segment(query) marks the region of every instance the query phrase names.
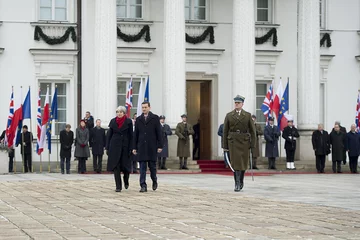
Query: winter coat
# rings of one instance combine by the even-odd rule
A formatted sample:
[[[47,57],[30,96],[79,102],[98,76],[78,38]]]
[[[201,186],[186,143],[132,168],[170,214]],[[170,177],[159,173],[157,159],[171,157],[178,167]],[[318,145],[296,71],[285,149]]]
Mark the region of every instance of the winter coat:
[[[250,113],[242,109],[240,114],[234,110],[227,114],[224,121],[223,138],[223,148],[229,151],[231,165],[234,170],[239,170],[244,171],[248,169],[249,158],[250,156],[250,151],[254,149],[256,144],[256,130],[254,122],[251,117]]]
[[[77,158],[86,158],[90,157],[90,153],[88,144],[89,142],[89,132],[88,128],[85,127],[85,128],[78,127],[76,130],[75,148],[75,152],[74,156]]]
[[[330,142],[332,149],[332,161],[344,161],[346,160],[344,157],[344,153],[347,148],[346,147],[346,134],[340,131],[339,132],[333,131],[330,135]]]
[[[92,154],[95,155],[103,155],[104,153],[104,149],[106,145],[106,140],[105,129],[101,128],[93,127],[95,128],[91,129],[90,136],[90,145],[92,148]]]
[[[160,153],[158,153],[158,157],[163,157],[167,158],[169,156],[168,143],[168,136],[172,135],[172,132],[170,126],[166,124],[165,124],[161,126],[162,130],[162,135],[163,145],[162,152]]]
[[[347,146],[348,156],[351,157],[358,157],[360,154],[360,136],[359,134],[355,132],[353,134],[351,131],[347,133]]]
[[[31,154],[32,152],[32,147],[31,145],[33,141],[33,136],[31,132],[27,131],[26,133],[22,133],[22,135],[20,135],[21,139],[20,140],[21,154],[23,154],[23,149],[25,153],[26,154]],[[23,143],[25,143],[24,146],[23,148]]]
[[[181,123],[178,123],[176,128],[175,133],[178,137],[177,150],[177,156],[180,157],[190,157],[190,144],[189,137],[190,135],[194,135],[194,131],[192,125],[188,123],[187,122],[185,127],[185,124],[183,122],[179,122]]]
[[[106,146],[108,157],[107,171],[114,171],[118,164],[120,164],[121,171],[131,172],[131,160],[130,155],[131,157],[133,134],[133,129],[132,120],[128,118],[124,121],[123,125],[119,128],[116,121],[114,117],[109,124],[109,128],[107,132],[106,141]]]
[[[60,157],[63,158],[71,158],[71,151],[72,145],[74,141],[74,136],[73,131],[70,130],[68,133],[66,130],[62,130],[60,133]]]
[[[284,148],[287,150],[290,150],[295,151],[296,149],[296,139],[300,137],[298,131],[295,127],[291,127],[287,126],[288,127],[285,127],[283,131],[282,136],[285,140],[285,144]]]
[[[271,158],[275,158],[279,156],[278,143],[279,138],[281,134],[278,127],[274,125],[272,127],[269,125],[267,125],[264,130],[264,137],[266,141],[265,153],[265,157]]]
[[[317,130],[313,132],[312,137],[312,145],[315,152],[315,155],[327,155],[331,152],[330,149],[330,138],[328,132],[324,130],[323,130],[322,134],[319,130]]]
[[[136,119],[135,128],[133,144],[133,149],[137,150],[138,162],[145,161],[157,161],[157,149],[163,147],[162,131],[160,122],[159,117],[151,112],[149,112],[146,121],[143,113]]]

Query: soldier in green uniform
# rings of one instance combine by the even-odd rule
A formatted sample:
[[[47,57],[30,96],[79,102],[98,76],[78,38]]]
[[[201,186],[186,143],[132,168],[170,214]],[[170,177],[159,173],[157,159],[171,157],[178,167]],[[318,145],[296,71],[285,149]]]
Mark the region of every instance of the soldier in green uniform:
[[[239,192],[243,188],[244,184],[244,178],[245,172],[248,168],[248,164],[250,152],[252,150],[255,148],[256,140],[256,129],[250,113],[242,109],[244,102],[245,98],[239,95],[234,98],[235,105],[235,109],[227,114],[224,121],[223,142],[223,146],[224,151],[228,151],[229,153],[231,165],[235,172],[234,173],[235,187],[234,191]]]

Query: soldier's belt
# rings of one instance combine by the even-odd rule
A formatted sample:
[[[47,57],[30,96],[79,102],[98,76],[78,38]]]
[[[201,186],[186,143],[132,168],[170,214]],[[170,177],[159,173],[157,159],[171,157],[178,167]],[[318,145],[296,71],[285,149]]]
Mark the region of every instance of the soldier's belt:
[[[243,134],[250,134],[248,133],[250,132],[246,131],[234,130],[236,131],[232,131],[229,133]]]

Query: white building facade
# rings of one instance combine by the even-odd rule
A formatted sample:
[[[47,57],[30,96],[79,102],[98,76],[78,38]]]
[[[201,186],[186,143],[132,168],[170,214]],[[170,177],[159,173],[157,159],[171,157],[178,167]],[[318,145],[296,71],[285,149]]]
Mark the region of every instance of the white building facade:
[[[324,123],[326,130],[331,131],[335,120],[339,120],[347,128],[354,122],[356,100],[360,83],[360,35],[360,1],[354,0],[149,0],[0,0],[0,118],[5,126],[7,120],[10,94],[13,85],[16,96],[21,85],[24,89],[31,88],[32,112],[32,122],[24,122],[30,125],[35,136],[38,87],[43,101],[48,87],[51,93],[58,87],[58,120],[52,132],[55,143],[57,132],[69,122],[75,130],[79,119],[89,110],[96,119],[100,118],[106,124],[115,114],[116,106],[125,104],[126,93],[129,82],[133,78],[134,106],[132,113],[136,110],[140,82],[150,78],[150,99],[152,111],[157,114],[164,114],[168,123],[172,128],[181,120],[180,115],[187,112],[191,124],[201,121],[201,144],[200,155],[202,159],[215,159],[222,154],[217,130],[227,112],[233,108],[233,96],[240,94],[246,97],[244,109],[257,115],[259,122],[264,123],[265,119],[260,108],[270,84],[274,82],[275,92],[280,80],[284,87],[289,79],[290,112],[302,135],[299,145],[299,159],[313,159],[310,135],[319,123]],[[170,139],[170,153],[175,158],[176,136]]]

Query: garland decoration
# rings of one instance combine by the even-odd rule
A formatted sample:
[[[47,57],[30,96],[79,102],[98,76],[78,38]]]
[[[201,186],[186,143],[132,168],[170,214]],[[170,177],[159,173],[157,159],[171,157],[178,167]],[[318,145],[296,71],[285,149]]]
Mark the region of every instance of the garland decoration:
[[[145,40],[146,42],[150,42],[151,40],[150,33],[150,29],[149,25],[145,25],[140,31],[140,32],[135,35],[129,35],[122,33],[119,27],[117,27],[117,36],[121,39],[126,42],[132,42],[139,41],[143,36],[145,33]]]
[[[41,37],[47,44],[52,45],[61,44],[68,40],[68,39],[71,33],[71,38],[73,42],[76,42],[77,40],[76,32],[74,27],[70,26],[71,27],[68,27],[63,36],[59,37],[50,37],[44,33],[40,26],[35,26],[34,39],[34,40],[39,41]]]
[[[210,44],[214,44],[215,43],[214,36],[214,31],[213,26],[209,26],[200,36],[189,36],[186,32],[185,36],[186,42],[194,44],[197,44],[202,42],[206,39],[208,35],[210,35],[209,42]]]
[[[273,36],[272,43],[273,46],[276,47],[278,43],[277,32],[276,28],[273,28],[269,30],[264,36],[260,37],[256,37],[255,39],[255,43],[258,44],[263,44],[269,40],[271,36]]]
[[[320,46],[324,46],[325,40],[326,42],[326,47],[330,48],[332,45],[330,35],[329,33],[325,33],[321,39],[320,42]]]

